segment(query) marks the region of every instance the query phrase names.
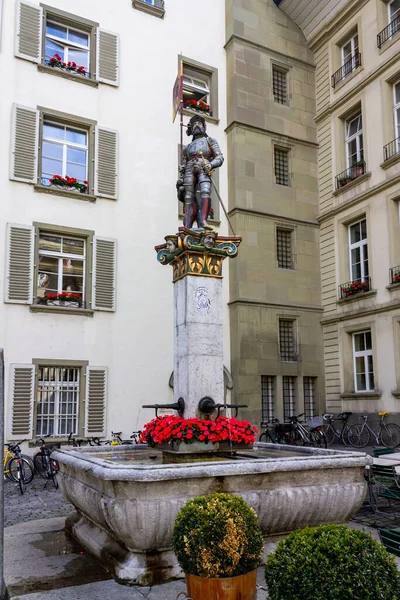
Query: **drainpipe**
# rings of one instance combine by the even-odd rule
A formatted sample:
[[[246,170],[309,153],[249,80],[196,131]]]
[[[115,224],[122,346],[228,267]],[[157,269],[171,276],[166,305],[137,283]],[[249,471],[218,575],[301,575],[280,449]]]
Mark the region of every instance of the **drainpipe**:
[[[4,575],[4,476],[0,476],[0,600],[8,600],[9,596],[5,586]],[[0,448],[4,448],[4,352],[3,348],[0,348]]]

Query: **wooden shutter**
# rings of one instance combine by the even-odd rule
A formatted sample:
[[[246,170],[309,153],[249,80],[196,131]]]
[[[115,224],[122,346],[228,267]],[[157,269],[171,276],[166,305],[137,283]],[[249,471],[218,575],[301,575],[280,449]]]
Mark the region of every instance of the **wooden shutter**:
[[[8,223],[6,233],[6,271],[4,291],[4,301],[9,303],[32,304],[33,300],[33,278],[34,256],[34,227],[25,225],[12,224]]]
[[[95,133],[95,179],[94,192],[96,196],[112,199],[117,199],[117,178],[118,156],[118,131],[96,126]]]
[[[115,86],[119,86],[119,35],[99,28],[97,29],[96,50],[96,79],[100,82]]]
[[[92,279],[92,308],[99,310],[110,311],[115,311],[115,295],[116,273],[116,240],[97,236],[93,237],[93,256]]]
[[[10,173],[10,179],[33,184],[37,183],[38,167],[39,120],[39,112],[38,110],[14,104],[12,109],[11,150]]]
[[[16,6],[16,26],[15,49],[15,56],[27,60],[37,63],[41,63],[42,47],[42,36],[43,8],[36,4],[22,0],[18,0]]]
[[[35,365],[23,364],[11,364],[10,387],[11,401],[8,405],[12,407],[9,430],[6,437],[11,440],[21,440],[25,438],[31,439],[32,437],[35,375]]]
[[[105,437],[106,433],[106,412],[107,390],[107,367],[100,367],[88,366],[86,370],[86,383],[85,426],[85,436]]]

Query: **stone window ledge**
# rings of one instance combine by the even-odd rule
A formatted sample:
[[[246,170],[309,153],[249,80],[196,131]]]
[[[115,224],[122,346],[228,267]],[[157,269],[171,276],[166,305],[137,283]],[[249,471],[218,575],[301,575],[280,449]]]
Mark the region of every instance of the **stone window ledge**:
[[[91,202],[95,202],[97,198],[95,195],[87,194],[83,194],[81,193],[54,187],[46,186],[39,184],[35,184],[34,187],[35,192],[44,193],[61,196],[68,197],[73,199]]]
[[[369,298],[376,295],[377,294],[377,290],[371,290],[367,292],[361,292],[352,296],[350,296],[346,298],[338,299],[336,303],[340,305],[355,301],[360,300],[364,298]]]
[[[62,70],[55,67],[51,67],[47,65],[38,65],[38,71],[51,74],[60,77],[78,82],[93,87],[98,87],[98,82],[93,79],[90,79],[81,75],[71,72],[67,72]]]
[[[385,170],[389,168],[400,161],[400,153],[398,153],[396,154],[380,164],[380,167]]]
[[[333,191],[333,196],[338,196],[355,187],[361,183],[362,183],[371,177],[371,172],[367,172],[360,176],[355,178],[354,180],[342,187],[338,189]]]
[[[364,68],[362,64],[360,66],[353,70],[350,74],[345,77],[339,82],[336,85],[333,89],[335,93],[342,89],[344,87],[361,72]]]
[[[400,398],[400,390],[398,389],[396,390],[392,390],[391,393],[395,398]]]
[[[93,317],[94,310],[89,309],[77,308],[73,308],[54,306],[50,306],[34,304],[30,306],[30,312],[36,312],[41,313],[39,312],[54,313],[61,314],[62,313],[70,315],[79,315],[89,317]]]
[[[132,0],[132,3],[133,7],[137,9],[152,15],[159,18],[163,18],[165,13],[165,9],[152,5],[142,1],[143,0]]]
[[[377,399],[381,398],[382,394],[382,392],[378,390],[371,392],[344,392],[340,394],[340,398],[346,400],[357,400],[361,399],[362,400]]]
[[[386,289],[390,291],[400,290],[400,282],[398,283],[391,284],[387,286],[386,285]]]
[[[215,117],[211,116],[206,113],[202,113],[198,111],[192,110],[184,107],[183,112],[184,115],[192,117],[194,115],[199,115],[203,116],[206,122],[212,123],[218,125],[219,123],[219,119]]]

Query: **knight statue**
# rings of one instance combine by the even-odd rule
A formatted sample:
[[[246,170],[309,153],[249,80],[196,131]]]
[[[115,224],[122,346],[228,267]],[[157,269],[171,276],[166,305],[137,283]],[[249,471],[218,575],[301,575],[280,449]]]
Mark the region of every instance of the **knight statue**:
[[[217,141],[206,134],[206,123],[204,117],[196,114],[189,121],[186,132],[188,136],[192,136],[192,140],[183,150],[183,163],[180,167],[181,178],[177,183],[178,199],[184,203],[184,214],[183,225],[188,229],[192,228],[195,219],[199,228],[207,228],[207,220],[211,207],[211,172],[223,164],[224,159]],[[199,189],[199,198],[197,201],[196,194]]]

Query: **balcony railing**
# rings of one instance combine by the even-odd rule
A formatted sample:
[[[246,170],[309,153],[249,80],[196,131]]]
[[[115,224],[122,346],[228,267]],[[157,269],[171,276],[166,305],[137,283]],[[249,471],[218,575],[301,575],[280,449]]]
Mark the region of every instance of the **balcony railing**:
[[[398,283],[400,283],[400,265],[395,267],[390,268],[389,273],[389,284],[392,285]]]
[[[386,161],[395,155],[400,153],[400,136],[383,147],[383,151],[384,161]]]
[[[361,293],[367,292],[371,290],[371,277],[367,277],[363,279],[359,279],[345,283],[339,285],[338,289],[338,293],[339,299],[342,299],[354,296]]]
[[[366,165],[365,161],[358,161],[356,164],[350,167],[336,176],[336,189],[339,189],[345,186],[352,181],[356,179],[362,175],[366,173]]]
[[[400,29],[400,16],[398,16],[387,26],[377,35],[377,45],[380,50],[381,46],[385,43],[397,33]]]
[[[332,83],[332,87],[335,88],[338,83],[346,77],[352,72],[356,69],[361,66],[361,53],[355,53],[342,67],[331,76]]]

